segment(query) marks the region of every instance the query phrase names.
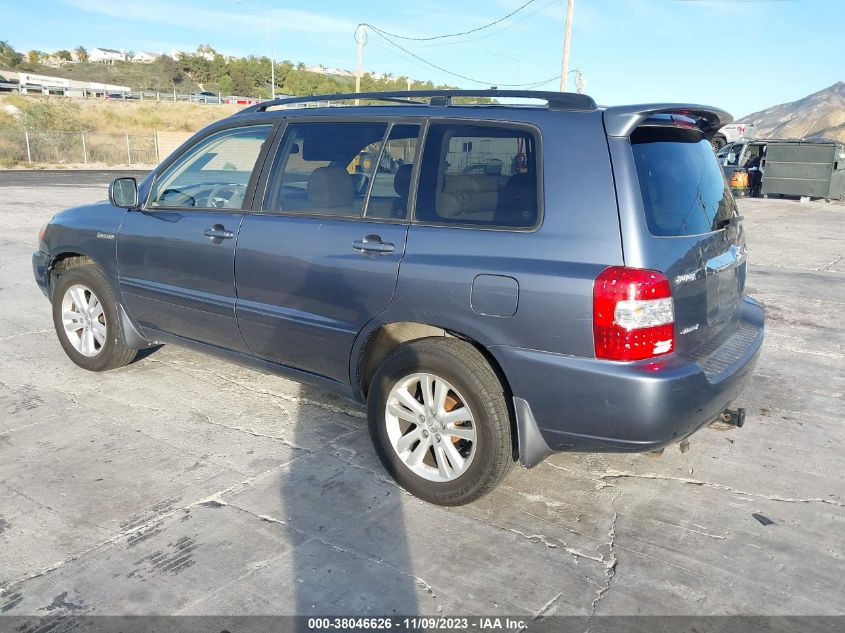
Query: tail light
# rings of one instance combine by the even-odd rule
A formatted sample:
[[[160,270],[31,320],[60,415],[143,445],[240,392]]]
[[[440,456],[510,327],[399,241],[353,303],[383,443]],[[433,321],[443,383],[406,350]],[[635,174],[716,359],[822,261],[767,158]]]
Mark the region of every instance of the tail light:
[[[641,360],[669,353],[674,350],[674,309],[669,282],[666,276],[657,271],[620,267],[608,267],[595,279],[593,293],[593,313],[595,354],[597,358],[621,361]]]

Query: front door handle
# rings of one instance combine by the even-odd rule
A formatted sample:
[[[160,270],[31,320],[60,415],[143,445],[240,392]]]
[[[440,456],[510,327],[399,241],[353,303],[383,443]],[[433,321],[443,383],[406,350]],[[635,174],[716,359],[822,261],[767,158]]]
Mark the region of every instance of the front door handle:
[[[227,239],[231,239],[234,237],[234,233],[225,229],[222,224],[216,224],[211,228],[204,230],[204,236],[215,243],[219,243],[223,240]]]
[[[395,249],[394,243],[382,242],[380,235],[367,235],[361,240],[357,240],[353,242],[353,249],[364,254],[371,255],[392,253]]]

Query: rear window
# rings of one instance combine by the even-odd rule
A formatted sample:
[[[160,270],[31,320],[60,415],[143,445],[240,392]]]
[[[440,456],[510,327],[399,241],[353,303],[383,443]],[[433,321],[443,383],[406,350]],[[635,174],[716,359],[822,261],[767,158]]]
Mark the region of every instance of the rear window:
[[[655,236],[682,236],[702,234],[718,230],[724,221],[736,215],[736,206],[709,142],[698,130],[678,128],[641,127],[632,134],[631,141],[649,231]]]

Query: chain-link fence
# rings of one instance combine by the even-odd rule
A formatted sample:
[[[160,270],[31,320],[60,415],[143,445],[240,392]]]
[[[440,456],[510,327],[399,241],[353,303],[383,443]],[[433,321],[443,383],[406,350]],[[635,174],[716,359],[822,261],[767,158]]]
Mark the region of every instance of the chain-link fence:
[[[160,161],[156,133],[143,135],[121,134],[108,134],[85,132],[65,132],[24,129],[0,129],[0,166],[7,167],[22,165],[45,164],[90,164],[125,165],[154,165]]]

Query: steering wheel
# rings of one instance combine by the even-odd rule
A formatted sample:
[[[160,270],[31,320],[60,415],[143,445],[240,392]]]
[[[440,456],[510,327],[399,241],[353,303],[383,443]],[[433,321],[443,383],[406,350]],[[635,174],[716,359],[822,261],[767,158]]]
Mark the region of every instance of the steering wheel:
[[[227,203],[235,198],[239,194],[242,203],[246,189],[246,185],[232,183],[230,184],[218,185],[213,188],[209,194],[207,200],[208,207],[213,208],[226,208]],[[230,195],[227,197],[219,195],[223,192],[229,192]]]
[[[176,189],[167,189],[162,194],[158,202],[162,206],[187,207],[197,207],[196,199],[192,196]]]

